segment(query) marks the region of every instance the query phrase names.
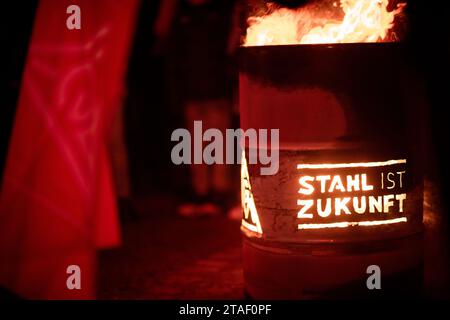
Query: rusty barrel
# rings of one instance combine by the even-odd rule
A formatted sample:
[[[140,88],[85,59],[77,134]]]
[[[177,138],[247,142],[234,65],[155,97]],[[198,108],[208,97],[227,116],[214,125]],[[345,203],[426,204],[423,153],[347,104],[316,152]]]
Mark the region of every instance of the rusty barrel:
[[[242,222],[245,289],[249,296],[256,299],[301,299],[414,295],[421,295],[423,282],[422,207],[423,198],[422,151],[421,147],[422,135],[421,118],[424,110],[418,98],[417,83],[400,43],[359,43],[355,44],[259,46],[240,48],[239,97],[242,129],[279,129],[279,171],[273,175],[260,175],[260,165],[243,160],[242,171],[243,218]],[[250,151],[247,145],[244,156]]]

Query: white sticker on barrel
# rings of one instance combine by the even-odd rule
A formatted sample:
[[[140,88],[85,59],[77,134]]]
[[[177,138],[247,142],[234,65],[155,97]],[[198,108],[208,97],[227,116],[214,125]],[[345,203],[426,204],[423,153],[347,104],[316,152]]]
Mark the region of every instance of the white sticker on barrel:
[[[251,187],[250,180],[247,163],[244,150],[242,153],[241,170],[241,197],[243,212],[242,227],[259,234],[263,233],[252,192]]]

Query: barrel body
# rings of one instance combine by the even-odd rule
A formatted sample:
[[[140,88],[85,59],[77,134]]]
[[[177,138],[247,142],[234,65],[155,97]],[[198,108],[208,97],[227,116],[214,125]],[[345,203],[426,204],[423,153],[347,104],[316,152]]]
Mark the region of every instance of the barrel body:
[[[397,43],[366,43],[358,44],[270,46],[241,48],[240,57],[239,92],[242,129],[279,129],[279,171],[273,175],[261,175],[261,164],[248,162],[248,155],[255,146],[246,146],[242,165],[243,245],[244,276],[247,294],[255,298],[318,298],[372,295],[420,294],[423,274],[422,226],[423,179],[422,174],[422,125],[423,107],[412,92],[417,84],[404,56],[402,46]],[[382,290],[370,290],[370,276],[378,266],[381,272]]]

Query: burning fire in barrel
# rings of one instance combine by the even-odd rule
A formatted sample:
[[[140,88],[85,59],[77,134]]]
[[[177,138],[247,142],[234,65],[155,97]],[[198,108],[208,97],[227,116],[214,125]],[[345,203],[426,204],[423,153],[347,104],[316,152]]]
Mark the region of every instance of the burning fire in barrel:
[[[329,7],[312,5],[296,9],[278,7],[272,4],[259,8],[263,13],[249,18],[246,37],[241,50],[239,79],[241,124],[243,130],[280,128],[279,169],[277,175],[261,176],[256,165],[247,163],[248,148],[244,151],[241,175],[242,204],[244,213],[241,228],[244,234],[243,255],[246,292],[253,298],[320,298],[349,297],[375,294],[370,284],[370,270],[374,266],[381,271],[381,294],[417,294],[421,291],[423,267],[422,238],[422,212],[423,190],[420,153],[418,146],[420,139],[420,109],[409,89],[414,81],[413,73],[405,60],[403,47],[395,33],[394,23],[402,19],[404,4],[389,4],[389,0],[343,0],[334,2],[324,1]]]

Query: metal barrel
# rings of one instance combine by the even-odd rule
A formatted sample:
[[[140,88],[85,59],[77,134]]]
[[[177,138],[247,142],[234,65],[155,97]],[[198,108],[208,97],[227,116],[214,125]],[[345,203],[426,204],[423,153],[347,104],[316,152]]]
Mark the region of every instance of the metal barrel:
[[[365,296],[416,295],[421,293],[423,279],[422,208],[423,196],[422,151],[421,147],[423,106],[414,91],[418,86],[400,43],[360,43],[354,44],[265,46],[240,48],[239,96],[242,130],[279,129],[279,171],[273,175],[260,175],[261,164],[248,162],[249,146],[245,148],[242,170],[242,200],[244,215],[242,222],[245,288],[249,296],[256,298],[294,299],[358,297]],[[382,289],[377,291],[377,275],[374,268],[379,268]]]

